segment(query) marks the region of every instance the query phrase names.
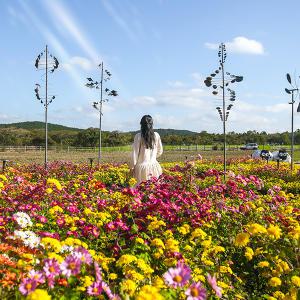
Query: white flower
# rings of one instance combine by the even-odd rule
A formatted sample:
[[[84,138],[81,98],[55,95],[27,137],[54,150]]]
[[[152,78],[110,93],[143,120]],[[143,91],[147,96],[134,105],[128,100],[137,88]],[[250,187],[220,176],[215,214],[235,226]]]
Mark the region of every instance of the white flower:
[[[39,246],[40,242],[40,237],[37,236],[34,232],[30,231],[20,231],[16,230],[15,232],[14,230],[14,237],[22,240],[25,246],[27,246],[31,248],[35,248]]]
[[[13,217],[21,228],[31,227],[32,226],[32,222],[30,216],[27,214],[23,212],[18,212],[14,214]]]

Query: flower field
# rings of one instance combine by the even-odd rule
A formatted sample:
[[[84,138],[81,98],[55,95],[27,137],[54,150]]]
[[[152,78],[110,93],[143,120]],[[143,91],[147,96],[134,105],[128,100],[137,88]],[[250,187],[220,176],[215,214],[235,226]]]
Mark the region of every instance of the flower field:
[[[240,159],[229,161],[226,182],[223,182],[222,163],[215,161],[197,160],[179,164],[169,163],[164,164],[164,175],[135,187],[134,179],[130,178],[128,166],[107,164],[98,169],[83,165],[61,162],[52,163],[46,172],[41,165],[22,165],[8,168],[4,174],[0,174],[0,237],[0,299],[136,299],[140,300],[181,299],[195,300],[210,299],[299,299],[298,291],[300,287],[300,168],[291,173],[288,165],[282,164],[278,170],[276,164]]]

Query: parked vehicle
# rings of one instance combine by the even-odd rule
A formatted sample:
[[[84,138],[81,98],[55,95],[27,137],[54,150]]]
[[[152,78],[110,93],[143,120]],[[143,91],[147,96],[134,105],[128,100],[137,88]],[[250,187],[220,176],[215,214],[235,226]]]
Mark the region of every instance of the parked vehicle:
[[[247,143],[247,144],[239,148],[242,150],[257,150],[259,146],[258,145],[257,143]]]

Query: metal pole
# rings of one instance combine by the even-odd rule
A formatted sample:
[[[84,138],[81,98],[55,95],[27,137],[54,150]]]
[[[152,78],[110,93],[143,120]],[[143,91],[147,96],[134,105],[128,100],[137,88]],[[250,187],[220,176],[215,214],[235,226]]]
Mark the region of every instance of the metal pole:
[[[99,141],[98,158],[98,166],[100,165],[101,155],[101,142],[102,119],[102,111],[103,93],[103,62],[102,60],[101,67],[101,73],[100,90],[100,99],[99,116]]]
[[[291,171],[293,171],[294,152],[294,127],[293,129],[294,125],[294,112],[293,114],[294,110],[293,108],[294,104],[294,89],[292,92],[292,114],[291,123],[292,121],[291,128],[292,131],[291,136]]]
[[[48,88],[48,48],[46,44],[46,81],[45,102],[45,169],[47,169],[47,159],[48,143],[47,136],[48,138],[48,134],[47,117],[48,99],[47,86]]]
[[[224,141],[223,146],[223,162],[224,178],[224,182],[226,178],[226,128],[225,103],[225,87],[224,68],[224,45],[222,42],[221,47],[222,47],[221,52],[221,61],[222,77],[222,86],[223,94],[222,92],[223,108],[222,120],[223,122],[223,137]]]

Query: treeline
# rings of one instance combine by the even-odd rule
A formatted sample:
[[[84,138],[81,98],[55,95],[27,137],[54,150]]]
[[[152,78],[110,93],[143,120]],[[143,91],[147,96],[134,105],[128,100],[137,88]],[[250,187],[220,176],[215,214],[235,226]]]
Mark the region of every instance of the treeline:
[[[48,133],[48,141],[49,145],[73,146],[94,147],[98,145],[99,137],[99,130],[95,128],[89,128],[85,130],[80,129],[76,130],[72,129],[50,130]],[[223,134],[209,133],[205,131],[198,133],[187,131],[183,135],[183,131],[179,131],[168,129],[157,129],[162,138],[162,142],[167,145],[215,145],[222,144],[223,140]],[[0,128],[0,146],[41,146],[45,144],[45,134],[43,129],[27,129],[10,127],[8,128]],[[260,145],[275,144],[279,145],[284,144],[290,144],[291,137],[291,133],[287,132],[279,133],[271,133],[252,131],[248,131],[244,133],[239,133],[231,132],[227,133],[227,143],[230,145],[239,145],[251,142],[257,143]],[[127,132],[111,131],[113,132],[104,131],[102,134],[102,146],[119,146],[131,144],[136,132]],[[295,133],[295,144],[300,144],[300,128]]]

